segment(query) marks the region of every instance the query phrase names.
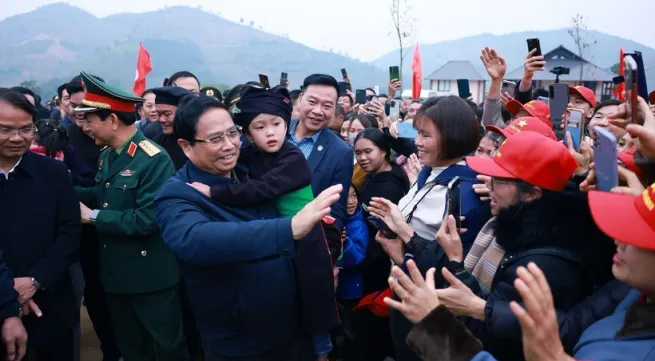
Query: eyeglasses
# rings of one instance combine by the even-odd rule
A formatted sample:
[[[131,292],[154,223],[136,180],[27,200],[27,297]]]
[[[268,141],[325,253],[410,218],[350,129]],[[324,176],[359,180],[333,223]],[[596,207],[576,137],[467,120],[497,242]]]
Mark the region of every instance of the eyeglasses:
[[[238,139],[241,135],[241,127],[236,125],[231,128],[223,132],[217,133],[206,139],[199,139],[195,138],[194,140],[198,142],[204,143],[208,143],[212,144],[217,145],[223,142],[227,137],[229,140],[233,140]]]
[[[489,183],[490,190],[494,190],[495,185],[506,185],[510,184],[515,183],[515,180],[504,178],[495,177],[491,177],[490,184]]]
[[[32,136],[37,132],[37,128],[33,125],[29,126],[28,126],[21,128],[13,128],[4,126],[0,126],[0,135],[8,137],[11,137],[15,133],[21,136],[22,137],[28,137]]]

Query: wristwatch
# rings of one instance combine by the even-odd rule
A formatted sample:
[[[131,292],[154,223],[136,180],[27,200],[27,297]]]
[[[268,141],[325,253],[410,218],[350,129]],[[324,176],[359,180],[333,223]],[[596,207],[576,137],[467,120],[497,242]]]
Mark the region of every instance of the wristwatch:
[[[31,278],[32,283],[37,289],[38,290],[43,290],[43,288],[41,284],[34,278]]]
[[[99,212],[99,210],[97,209],[93,210],[92,210],[89,216],[91,223],[95,223],[97,216]]]

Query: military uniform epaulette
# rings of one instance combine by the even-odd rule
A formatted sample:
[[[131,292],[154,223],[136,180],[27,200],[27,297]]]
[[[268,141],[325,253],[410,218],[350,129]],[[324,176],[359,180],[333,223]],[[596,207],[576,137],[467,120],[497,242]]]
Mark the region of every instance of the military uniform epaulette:
[[[137,145],[150,157],[152,157],[156,155],[161,152],[161,151],[162,150],[149,140],[143,140]]]

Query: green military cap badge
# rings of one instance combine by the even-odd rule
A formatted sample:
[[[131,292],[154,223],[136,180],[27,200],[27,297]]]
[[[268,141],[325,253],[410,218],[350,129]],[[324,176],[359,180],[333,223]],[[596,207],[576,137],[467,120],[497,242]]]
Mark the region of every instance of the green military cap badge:
[[[82,106],[77,107],[72,111],[79,112],[92,112],[103,109],[122,112],[133,112],[136,104],[144,101],[143,99],[132,94],[111,86],[85,72],[81,72],[82,85],[85,93],[84,98],[82,101]]]

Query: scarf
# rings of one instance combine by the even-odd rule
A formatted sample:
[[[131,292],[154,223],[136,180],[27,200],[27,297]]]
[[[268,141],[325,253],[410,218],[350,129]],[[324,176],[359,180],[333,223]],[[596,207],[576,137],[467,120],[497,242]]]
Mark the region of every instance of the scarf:
[[[495,227],[496,217],[492,217],[481,229],[464,261],[464,268],[477,279],[483,294],[487,295],[490,291],[497,268],[505,254],[503,248],[496,243]]]
[[[46,152],[46,151],[45,147],[33,144],[30,147],[30,151],[44,156],[48,156]],[[63,162],[64,158],[64,154],[63,151],[58,151],[52,158],[56,159]]]

